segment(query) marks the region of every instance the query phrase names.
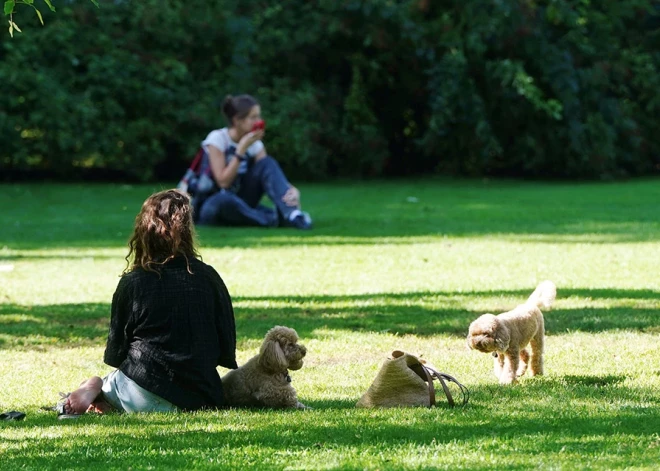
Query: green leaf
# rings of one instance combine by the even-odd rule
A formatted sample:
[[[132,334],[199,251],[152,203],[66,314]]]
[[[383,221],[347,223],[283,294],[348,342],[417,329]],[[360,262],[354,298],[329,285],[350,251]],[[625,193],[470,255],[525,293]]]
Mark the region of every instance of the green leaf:
[[[45,0],[43,1],[47,4],[51,11],[55,12],[56,11],[54,6],[52,4],[51,0]]]
[[[9,15],[13,12],[15,5],[15,0],[6,0],[4,4],[4,13],[5,15]],[[10,34],[11,32],[11,23],[10,25]]]
[[[97,7],[99,7],[98,0],[89,0]]]
[[[25,4],[32,5],[34,2],[34,0],[21,0],[21,2]]]
[[[44,23],[43,19],[42,16],[42,15],[39,10],[35,7],[34,8],[34,9],[43,27]]]

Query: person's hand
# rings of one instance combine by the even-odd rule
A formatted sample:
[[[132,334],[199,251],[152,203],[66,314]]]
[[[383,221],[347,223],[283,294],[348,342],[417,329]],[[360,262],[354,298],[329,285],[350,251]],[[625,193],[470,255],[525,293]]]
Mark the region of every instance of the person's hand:
[[[298,189],[293,186],[291,186],[282,197],[282,200],[286,205],[291,206],[300,207],[300,193]]]
[[[257,131],[253,131],[246,134],[241,138],[238,144],[237,149],[241,149],[244,151],[240,154],[244,154],[251,145],[259,140],[263,139],[265,134],[265,130],[259,130]]]

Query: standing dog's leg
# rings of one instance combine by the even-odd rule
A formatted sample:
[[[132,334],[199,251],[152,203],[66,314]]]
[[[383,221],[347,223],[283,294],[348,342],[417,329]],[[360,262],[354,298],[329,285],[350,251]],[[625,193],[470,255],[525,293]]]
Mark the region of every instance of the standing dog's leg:
[[[539,375],[543,375],[544,371],[543,362],[544,340],[545,331],[544,324],[544,319],[539,310],[538,326],[536,334],[530,341],[531,351],[531,363],[530,367],[532,376]]]
[[[543,360],[544,338],[544,333],[542,329],[541,331],[537,333],[535,338],[530,341],[531,349],[531,363],[530,367],[532,376],[543,375]]]
[[[511,384],[516,382],[516,374],[519,365],[520,353],[518,349],[510,348],[505,353],[503,369],[500,376],[500,384]]]
[[[530,357],[529,353],[527,349],[524,349],[520,351],[520,363],[516,373],[517,377],[523,376],[525,373],[527,369],[529,362]]]
[[[502,353],[497,352],[493,352],[494,360],[494,374],[498,380],[499,380],[503,370],[504,362],[504,354]]]

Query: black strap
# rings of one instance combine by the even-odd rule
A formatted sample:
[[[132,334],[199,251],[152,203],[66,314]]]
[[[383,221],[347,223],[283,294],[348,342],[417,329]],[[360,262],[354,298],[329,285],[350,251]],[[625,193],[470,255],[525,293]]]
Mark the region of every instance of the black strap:
[[[428,368],[424,365],[420,363],[421,369],[424,372],[429,390],[430,407],[434,406],[436,402],[435,393],[435,389],[433,383],[433,377],[431,373]]]
[[[433,386],[433,378],[437,378],[440,383],[447,398],[448,402],[451,407],[455,407],[455,402],[450,390],[446,382],[447,381],[454,383],[459,387],[462,397],[462,401],[461,405],[464,406],[468,403],[469,397],[469,393],[468,389],[452,376],[448,374],[440,372],[422,363],[422,366],[427,375],[432,380],[428,381],[433,399],[431,402],[432,407],[435,403],[435,392]]]

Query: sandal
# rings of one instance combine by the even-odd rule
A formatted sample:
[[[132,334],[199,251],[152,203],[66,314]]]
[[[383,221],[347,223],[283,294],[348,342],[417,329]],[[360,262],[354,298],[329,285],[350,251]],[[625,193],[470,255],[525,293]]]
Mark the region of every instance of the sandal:
[[[70,414],[66,412],[65,407],[68,401],[68,397],[69,397],[71,393],[66,393],[59,392],[61,399],[56,405],[54,409],[57,413],[58,420],[73,419],[77,419],[81,417],[81,414]]]

